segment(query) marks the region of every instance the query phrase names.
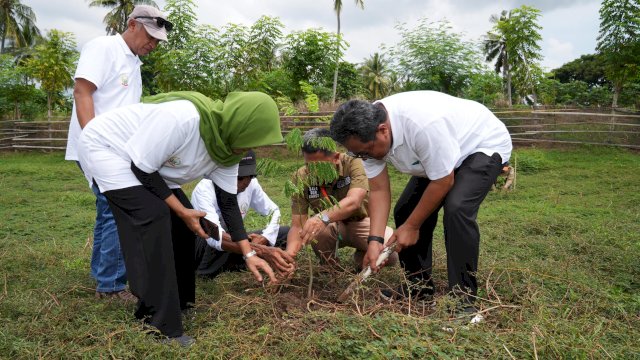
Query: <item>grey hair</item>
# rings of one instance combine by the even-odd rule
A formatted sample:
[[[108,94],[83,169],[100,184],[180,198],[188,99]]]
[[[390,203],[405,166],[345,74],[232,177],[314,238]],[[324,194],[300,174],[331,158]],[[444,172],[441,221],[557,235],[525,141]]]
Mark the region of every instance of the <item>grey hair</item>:
[[[330,124],[331,135],[334,140],[343,145],[349,138],[354,137],[362,142],[368,142],[374,140],[378,125],[385,122],[387,118],[387,114],[384,108],[362,100],[350,100],[340,106],[334,114]]]
[[[323,128],[314,128],[305,132],[303,137],[302,152],[308,154],[312,154],[317,152],[321,152],[325,155],[329,156],[336,153],[326,146],[322,140],[324,137],[332,143],[331,136],[329,129]],[[335,143],[332,147],[335,148]]]

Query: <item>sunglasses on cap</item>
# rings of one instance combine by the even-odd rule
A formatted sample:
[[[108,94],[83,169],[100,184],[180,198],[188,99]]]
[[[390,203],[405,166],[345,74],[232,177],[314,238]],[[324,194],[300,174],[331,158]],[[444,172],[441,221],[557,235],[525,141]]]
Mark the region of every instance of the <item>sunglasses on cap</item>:
[[[173,28],[173,24],[169,21],[165,19],[160,17],[142,16],[136,16],[135,19],[142,19],[140,18],[147,19],[151,19],[155,20],[158,27],[164,27],[167,31],[171,31]]]

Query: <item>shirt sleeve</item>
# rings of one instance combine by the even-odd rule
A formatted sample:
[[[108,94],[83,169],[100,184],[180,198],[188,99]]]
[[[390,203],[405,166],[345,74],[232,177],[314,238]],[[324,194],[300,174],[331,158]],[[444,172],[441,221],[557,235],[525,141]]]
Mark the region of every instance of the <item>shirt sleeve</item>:
[[[94,40],[87,43],[82,49],[74,77],[74,79],[82,78],[94,84],[99,90],[107,80],[107,77],[112,73],[109,70],[109,64],[113,63],[110,54],[109,47],[97,40]]]
[[[226,167],[227,166],[219,166],[214,170],[210,173],[205,175],[205,178],[209,179],[214,182],[217,186],[221,188],[225,191],[232,194],[237,194],[237,186],[238,168],[238,164],[237,164]]]
[[[382,160],[372,159],[368,159],[364,161],[363,162],[364,168],[367,178],[373,178],[377,176],[384,170],[386,166],[386,162]]]
[[[361,188],[369,191],[369,187],[367,175],[365,173],[363,162],[361,159],[355,158],[350,162],[350,174],[349,174],[351,181],[350,185],[350,189],[353,188]]]
[[[309,203],[303,194],[294,194],[291,199],[291,209],[292,215],[308,215],[309,207]],[[302,168],[294,174],[291,180],[294,184],[298,184],[303,173]],[[306,193],[307,189],[305,186],[304,190]]]
[[[279,230],[280,211],[278,206],[269,198],[260,185],[257,179],[253,178],[251,184],[252,190],[251,194],[250,207],[263,216],[271,216],[269,223],[263,231],[262,234],[269,242],[271,246],[274,246],[276,241]]]

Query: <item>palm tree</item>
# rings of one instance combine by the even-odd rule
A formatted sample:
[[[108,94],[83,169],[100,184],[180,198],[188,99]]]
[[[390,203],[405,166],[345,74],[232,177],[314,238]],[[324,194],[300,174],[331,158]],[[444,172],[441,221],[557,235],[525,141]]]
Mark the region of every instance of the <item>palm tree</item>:
[[[334,11],[336,12],[337,20],[337,30],[338,40],[336,45],[339,49],[340,45],[340,28],[341,24],[340,19],[340,15],[342,8],[342,0],[334,0]],[[336,94],[337,90],[337,84],[339,65],[340,58],[339,57],[339,51],[337,51],[336,60],[336,66],[334,74],[333,88],[332,97],[332,103],[335,103]],[[358,6],[362,9],[364,9],[364,0],[354,0],[356,6]]]
[[[118,33],[123,33],[127,28],[128,15],[132,12],[135,5],[143,4],[158,7],[154,1],[150,0],[90,0],[89,7],[99,7],[112,8],[105,16],[103,22],[105,23],[107,35],[114,35]]]
[[[508,21],[511,15],[510,11],[503,10],[499,16],[495,14],[491,15],[490,20],[494,25],[493,29],[488,32],[483,43],[483,48],[486,61],[491,62],[495,60],[494,68],[497,74],[502,70],[503,78],[506,82],[506,90],[509,107],[512,103],[511,84],[511,76],[509,62],[509,55],[507,52],[507,47],[506,36],[502,33],[498,24],[501,22]]]
[[[370,100],[379,99],[387,95],[391,89],[391,80],[388,75],[389,72],[388,67],[388,61],[385,59],[379,53],[375,53],[366,60],[360,70],[361,73],[364,78],[366,87],[370,95]]]
[[[20,0],[0,0],[0,53],[4,52],[5,42],[9,40],[14,48],[19,48],[33,45],[37,39],[41,37],[40,31],[36,25],[36,15],[30,7],[20,3]]]

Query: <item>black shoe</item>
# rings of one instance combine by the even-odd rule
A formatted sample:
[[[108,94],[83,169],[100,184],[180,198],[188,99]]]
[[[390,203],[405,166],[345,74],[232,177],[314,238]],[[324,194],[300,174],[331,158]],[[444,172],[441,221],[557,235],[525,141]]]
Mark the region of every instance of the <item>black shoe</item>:
[[[159,341],[162,343],[167,344],[172,345],[170,344],[176,343],[183,347],[189,347],[195,343],[195,339],[187,335],[183,335],[176,337],[168,338],[164,338]]]
[[[420,301],[431,302],[433,301],[434,289],[432,285],[425,281],[407,281],[395,289],[384,289],[380,290],[380,296],[388,301],[402,301],[411,299]]]

